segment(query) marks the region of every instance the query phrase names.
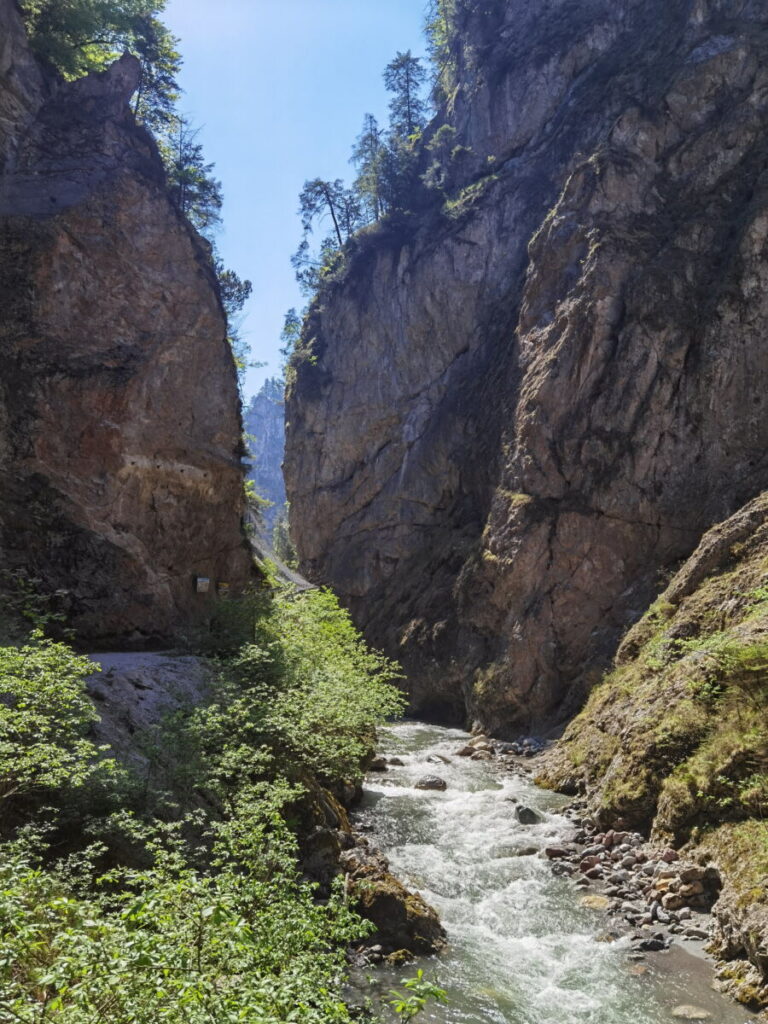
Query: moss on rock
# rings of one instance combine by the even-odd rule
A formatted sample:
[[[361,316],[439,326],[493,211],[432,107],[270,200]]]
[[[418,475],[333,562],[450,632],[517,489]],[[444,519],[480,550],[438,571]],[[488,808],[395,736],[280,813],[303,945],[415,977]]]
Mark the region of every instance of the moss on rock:
[[[627,635],[618,652],[614,668],[597,687],[543,765],[538,781],[549,787],[586,793],[592,814],[602,825],[646,829],[657,839],[686,845],[719,865],[726,883],[714,912],[717,926],[713,950],[732,966],[721,968],[721,981],[732,995],[750,1005],[763,1005],[768,999],[768,690],[768,495],[762,495],[708,534],[656,602]]]

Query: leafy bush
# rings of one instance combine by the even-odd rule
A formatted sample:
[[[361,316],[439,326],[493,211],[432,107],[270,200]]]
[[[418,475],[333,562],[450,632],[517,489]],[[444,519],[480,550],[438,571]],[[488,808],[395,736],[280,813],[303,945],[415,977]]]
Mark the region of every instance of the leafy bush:
[[[40,632],[35,632],[24,646],[0,648],[0,808],[24,802],[28,805],[54,793],[64,802],[67,796],[115,770],[114,762],[101,757],[107,748],[98,746],[86,736],[98,717],[86,693],[85,679],[97,669],[89,659],[76,656],[67,645],[46,640]]]
[[[345,946],[366,931],[337,893],[323,905],[314,901],[311,887],[297,879],[294,841],[281,817],[281,802],[287,795],[279,788],[243,794],[236,814],[212,830],[209,871],[191,867],[189,853],[173,828],[155,829],[149,844],[155,863],[143,870],[118,869],[98,877],[94,864],[101,852],[97,846],[71,863],[45,871],[36,847],[23,839],[5,847],[0,863],[0,1013],[4,1020],[69,1024],[146,1024],[150,1021],[184,1024],[299,1021],[315,1024],[349,1021],[348,1011],[340,997]]]
[[[115,761],[88,736],[98,717],[84,688],[94,664],[36,632],[24,646],[0,648],[0,811],[14,802],[14,816],[4,815],[7,840],[0,848],[0,1020],[66,1024],[232,1024],[236,1022],[326,1024],[351,1020],[342,998],[346,947],[371,929],[348,907],[341,887],[319,902],[314,887],[302,879],[294,816],[315,774],[330,783],[360,776],[379,722],[402,709],[402,697],[391,684],[397,666],[368,648],[330,592],[284,593],[273,601],[263,593],[231,609],[239,630],[249,630],[248,643],[219,664],[219,681],[209,705],[181,711],[154,737],[168,768],[146,788],[128,786]],[[71,837],[75,821],[83,838],[77,847]],[[63,847],[60,826],[64,817],[70,826]],[[101,793],[100,804],[81,796]]]

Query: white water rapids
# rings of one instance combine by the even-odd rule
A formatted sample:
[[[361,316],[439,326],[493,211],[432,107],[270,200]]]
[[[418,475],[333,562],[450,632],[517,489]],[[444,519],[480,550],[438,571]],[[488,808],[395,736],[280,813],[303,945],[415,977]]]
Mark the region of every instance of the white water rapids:
[[[681,1004],[692,1004],[709,1012],[711,1024],[743,1024],[751,1015],[711,990],[712,968],[677,944],[670,953],[647,956],[643,975],[630,957],[629,940],[597,941],[611,926],[604,913],[583,908],[572,881],[553,875],[549,862],[538,854],[546,846],[568,838],[574,826],[558,813],[565,801],[516,775],[495,773],[488,764],[454,756],[469,737],[462,731],[408,722],[382,731],[381,754],[400,757],[405,765],[369,777],[357,822],[390,861],[392,871],[438,910],[449,937],[449,946],[441,956],[401,968],[376,968],[372,985],[383,995],[420,967],[449,993],[447,1006],[431,1005],[419,1021],[456,1024],[673,1024],[672,1011]],[[529,827],[517,823],[512,798],[543,813],[543,822]],[[438,775],[449,784],[444,792],[417,790],[413,784],[425,774]],[[429,755],[443,755],[450,763],[429,763]]]

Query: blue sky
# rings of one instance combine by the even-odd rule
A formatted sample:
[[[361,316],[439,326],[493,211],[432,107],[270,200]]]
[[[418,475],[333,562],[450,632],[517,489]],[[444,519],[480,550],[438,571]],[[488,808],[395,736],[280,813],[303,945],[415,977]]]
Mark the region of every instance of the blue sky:
[[[350,178],[349,152],[367,111],[386,121],[387,95],[382,82],[382,70],[399,49],[423,54],[422,24],[425,0],[169,0],[163,20],[180,40],[184,63],[181,80],[185,93],[179,107],[203,128],[199,137],[224,189],[225,204],[218,244],[227,265],[254,283],[244,328],[254,360],[268,362],[265,368],[249,371],[245,391],[248,398],[266,377],[279,372],[279,335],[287,308],[303,305],[288,261],[300,238],[296,199],[306,178]]]

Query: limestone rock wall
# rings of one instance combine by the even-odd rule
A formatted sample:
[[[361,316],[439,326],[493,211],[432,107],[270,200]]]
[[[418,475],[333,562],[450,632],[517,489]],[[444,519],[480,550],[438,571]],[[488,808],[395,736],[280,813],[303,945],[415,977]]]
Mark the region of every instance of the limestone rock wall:
[[[248,477],[253,480],[258,494],[272,503],[263,513],[264,532],[269,540],[278,517],[283,512],[286,498],[282,469],[285,443],[284,410],[284,387],[281,379],[271,378],[266,381],[247,407],[244,418],[251,466]]]
[[[163,170],[154,142],[134,121],[127,103],[138,82],[139,62],[127,55],[105,72],[67,84],[45,78],[31,59],[13,0],[0,0],[0,152],[4,157],[0,191],[0,348],[3,370],[0,381],[0,562],[4,571],[21,571],[58,600],[83,642],[142,645],[171,635],[205,617],[210,597],[196,594],[192,580],[198,575],[239,586],[249,578],[250,560],[241,530],[242,485],[239,406],[234,367],[206,244],[173,208],[166,193]]]
[[[306,575],[335,586],[373,641],[404,661],[415,708],[477,721],[501,734],[570,714],[581,702],[625,631],[660,589],[658,573],[692,551],[705,529],[768,485],[766,238],[768,234],[768,4],[763,0],[512,0],[494,5],[465,3],[453,97],[443,113],[467,149],[447,205],[420,214],[413,229],[381,228],[359,245],[344,276],[326,289],[308,322],[295,382],[288,396],[286,475],[293,527]]]

